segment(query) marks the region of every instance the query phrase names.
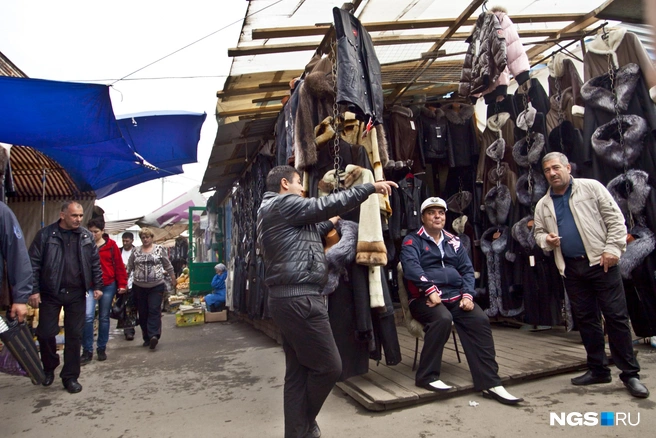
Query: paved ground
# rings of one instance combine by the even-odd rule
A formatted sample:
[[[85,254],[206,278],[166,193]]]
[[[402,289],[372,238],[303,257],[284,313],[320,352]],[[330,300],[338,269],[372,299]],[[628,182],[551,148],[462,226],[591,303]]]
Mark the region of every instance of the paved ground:
[[[116,335],[110,341],[107,362],[95,361],[84,367],[80,381],[84,388],[80,394],[67,394],[58,380],[50,387],[33,386],[28,379],[0,375],[0,437],[84,437],[161,438],[210,436],[215,437],[282,437],[282,392],[284,359],[280,346],[244,322],[213,323],[194,327],[176,328],[173,315],[165,315],[163,337],[156,351],[151,352],[138,341],[128,342]],[[325,438],[448,437],[596,437],[652,437],[656,428],[656,349],[639,344],[639,359],[643,369],[643,380],[653,392],[652,399],[640,400],[631,398],[620,383],[615,368],[613,384],[584,388],[570,386],[571,374],[553,377],[510,387],[511,393],[525,397],[527,401],[520,407],[508,407],[472,394],[398,410],[378,413],[367,411],[336,388],[327,401],[318,419]],[[602,411],[626,412],[637,426],[549,426],[550,412],[597,412]],[[469,406],[471,400],[480,404],[475,407]]]

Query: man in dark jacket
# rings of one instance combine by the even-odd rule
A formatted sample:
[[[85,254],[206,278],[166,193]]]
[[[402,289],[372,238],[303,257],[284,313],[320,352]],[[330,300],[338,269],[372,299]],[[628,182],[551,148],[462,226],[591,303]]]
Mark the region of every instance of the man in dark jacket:
[[[29,257],[21,228],[15,216],[9,207],[0,201],[0,284],[2,284],[4,272],[3,266],[6,264],[7,280],[12,292],[11,318],[18,318],[19,322],[22,322],[27,313],[27,308],[26,304],[30,295],[32,294],[32,271],[30,268]]]
[[[39,323],[36,332],[40,347],[41,357],[46,377],[43,386],[50,386],[54,380],[54,371],[60,362],[56,349],[56,336],[59,331],[59,315],[63,306],[65,336],[64,365],[60,374],[64,387],[71,393],[81,392],[82,387],[78,382],[80,371],[80,352],[82,335],[85,318],[86,293],[92,289],[96,300],[102,296],[103,281],[98,251],[91,232],[81,226],[83,215],[83,206],[73,201],[66,201],[62,206],[59,220],[38,232],[29,250],[33,274],[33,294],[29,299],[29,305],[39,308]]]
[[[348,190],[320,198],[304,198],[300,175],[292,166],[277,166],[268,173],[266,191],[258,213],[257,225],[258,241],[265,264],[265,280],[269,290],[269,310],[282,335],[286,361],[284,394],[285,438],[320,437],[320,431],[316,422],[316,416],[341,373],[341,360],[330,327],[325,298],[319,294],[327,280],[327,267],[321,237],[331,230],[338,219],[337,215],[346,213],[359,205],[374,193],[389,194],[395,183],[384,181],[355,186]]]
[[[421,204],[421,218],[423,225],[419,230],[408,235],[403,242],[400,256],[409,295],[409,308],[413,317],[424,325],[425,336],[419,365],[416,376],[416,385],[432,391],[449,390],[450,386],[439,380],[443,350],[454,324],[460,337],[472,375],[475,390],[483,392],[483,396],[494,399],[505,404],[516,404],[524,400],[508,393],[501,384],[490,325],[486,314],[474,301],[474,270],[466,250],[457,236],[443,230],[446,220],[447,204],[441,197],[430,197]]]

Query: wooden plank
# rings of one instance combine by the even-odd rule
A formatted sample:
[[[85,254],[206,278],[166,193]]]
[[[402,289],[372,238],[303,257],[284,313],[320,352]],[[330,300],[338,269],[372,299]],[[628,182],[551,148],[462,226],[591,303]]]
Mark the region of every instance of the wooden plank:
[[[363,23],[363,25],[368,32],[401,31],[408,30],[449,27],[457,18],[434,18],[436,19],[418,20],[401,20],[389,22],[375,22]],[[324,35],[331,25],[329,24],[318,23],[313,26],[302,26],[279,28],[265,28],[252,30],[252,40],[313,36]],[[515,24],[525,23],[562,22],[573,21],[581,17],[581,14],[550,14],[546,15],[521,15],[513,16],[512,19]],[[466,26],[475,24],[477,18],[469,18],[461,24]]]
[[[270,106],[264,106],[239,109],[235,110],[223,111],[217,111],[217,116],[225,118],[238,116],[245,115],[268,113],[274,114],[279,113],[282,109],[284,105],[272,105]]]

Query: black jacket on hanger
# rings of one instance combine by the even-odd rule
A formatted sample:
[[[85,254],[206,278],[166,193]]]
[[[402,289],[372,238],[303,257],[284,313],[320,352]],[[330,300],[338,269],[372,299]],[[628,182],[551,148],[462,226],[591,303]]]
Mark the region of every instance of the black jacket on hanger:
[[[418,229],[422,226],[420,209],[422,201],[428,197],[426,187],[421,180],[413,176],[410,178],[404,178],[398,182],[401,208],[401,228],[410,231]]]

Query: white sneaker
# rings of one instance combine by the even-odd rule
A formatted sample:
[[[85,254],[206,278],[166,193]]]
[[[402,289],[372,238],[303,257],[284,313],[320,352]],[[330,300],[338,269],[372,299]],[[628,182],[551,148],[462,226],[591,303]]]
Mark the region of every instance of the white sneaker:
[[[441,390],[447,390],[452,389],[452,386],[450,386],[446,384],[442,381],[441,380],[437,380],[435,381],[430,383],[429,385],[436,389]]]

